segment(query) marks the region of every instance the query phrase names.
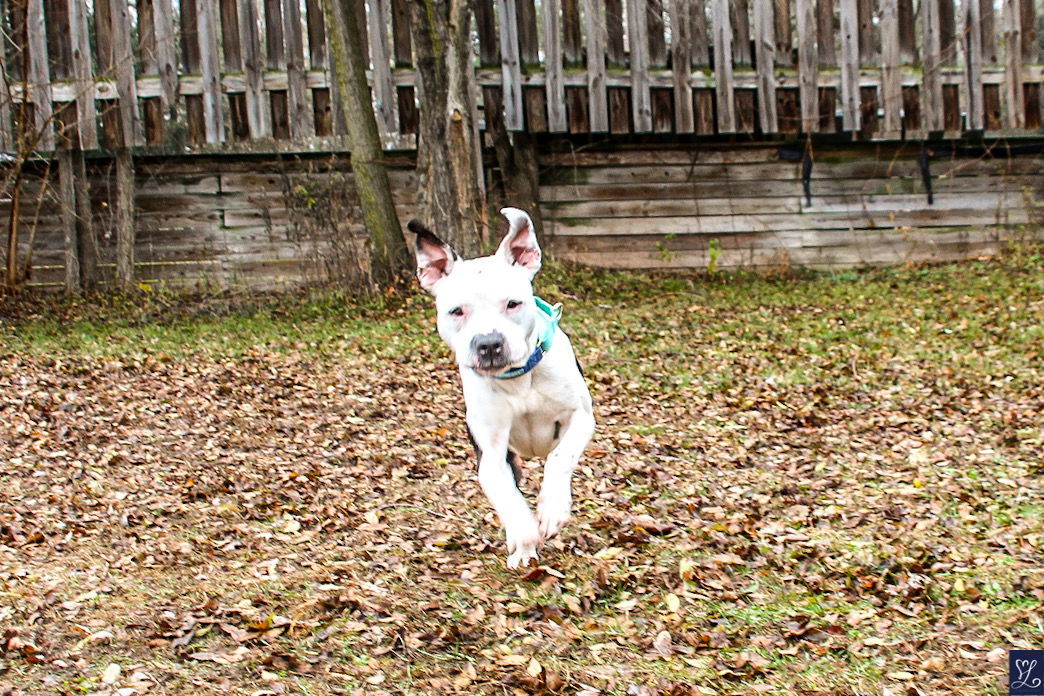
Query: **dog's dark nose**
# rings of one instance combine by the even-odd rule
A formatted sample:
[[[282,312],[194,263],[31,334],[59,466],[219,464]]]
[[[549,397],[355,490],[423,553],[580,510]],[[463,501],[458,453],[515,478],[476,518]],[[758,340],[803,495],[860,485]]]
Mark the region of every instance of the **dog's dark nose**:
[[[504,358],[504,339],[503,335],[495,331],[490,333],[477,335],[472,339],[471,346],[472,350],[482,365],[491,367],[503,364]]]

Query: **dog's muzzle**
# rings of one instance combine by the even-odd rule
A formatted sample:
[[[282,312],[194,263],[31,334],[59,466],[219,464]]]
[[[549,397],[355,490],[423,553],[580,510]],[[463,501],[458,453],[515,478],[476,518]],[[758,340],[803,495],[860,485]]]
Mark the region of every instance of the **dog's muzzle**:
[[[479,334],[473,337],[470,347],[476,361],[476,368],[482,371],[496,371],[507,367],[509,363],[504,335],[497,331],[485,334]]]

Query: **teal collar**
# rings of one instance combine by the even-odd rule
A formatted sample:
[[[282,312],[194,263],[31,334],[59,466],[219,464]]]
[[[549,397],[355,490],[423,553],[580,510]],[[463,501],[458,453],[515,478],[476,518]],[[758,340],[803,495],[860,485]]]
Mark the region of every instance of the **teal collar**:
[[[537,310],[538,321],[543,324],[537,343],[533,352],[529,357],[525,365],[507,371],[494,376],[498,379],[512,379],[523,375],[533,370],[541,360],[544,353],[550,349],[562,312],[562,307],[561,303],[553,305],[538,297],[534,297]]]

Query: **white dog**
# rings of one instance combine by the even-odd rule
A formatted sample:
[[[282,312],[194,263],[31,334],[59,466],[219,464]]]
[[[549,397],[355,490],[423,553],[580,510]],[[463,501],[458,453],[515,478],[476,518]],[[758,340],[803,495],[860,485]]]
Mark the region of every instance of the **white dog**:
[[[533,296],[532,279],[541,267],[541,254],[529,214],[516,208],[502,209],[511,227],[494,255],[466,261],[417,221],[411,221],[407,227],[416,234],[417,273],[421,286],[435,297],[438,332],[455,353],[462,380],[468,428],[479,458],[479,482],[505,528],[508,550],[508,567],[515,568],[536,558],[538,548],[565,525],[571,514],[571,477],[594,430],[592,400],[567,336],[557,325],[560,310]],[[544,475],[535,516],[517,486],[518,458],[545,457]]]

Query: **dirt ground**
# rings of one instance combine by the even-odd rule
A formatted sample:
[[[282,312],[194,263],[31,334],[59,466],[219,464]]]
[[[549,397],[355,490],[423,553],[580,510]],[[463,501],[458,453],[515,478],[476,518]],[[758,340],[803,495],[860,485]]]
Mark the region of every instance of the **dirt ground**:
[[[559,269],[537,285],[547,299],[566,303],[563,325],[576,345],[595,398],[598,431],[575,478],[574,520],[542,553],[540,568],[509,572],[497,520],[478,488],[454,365],[435,333],[429,299],[420,295],[382,309],[346,304],[334,295],[285,297],[227,312],[155,297],[121,305],[89,302],[6,305],[0,341],[0,694],[630,694],[1006,694],[1007,649],[1044,647],[1044,332],[1044,265],[1039,254],[1025,253],[992,262],[793,278],[661,278]],[[539,481],[539,462],[529,462],[524,487],[531,497]]]

